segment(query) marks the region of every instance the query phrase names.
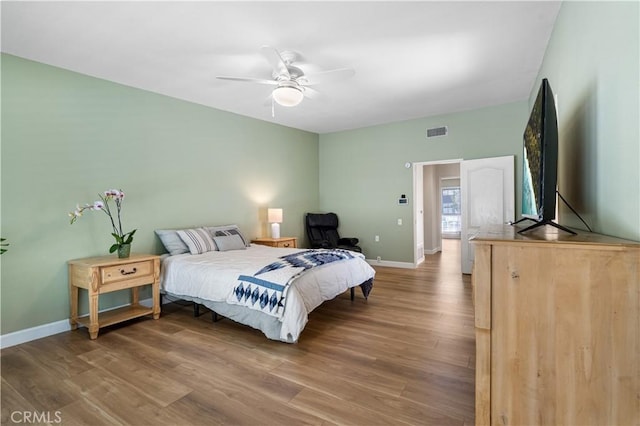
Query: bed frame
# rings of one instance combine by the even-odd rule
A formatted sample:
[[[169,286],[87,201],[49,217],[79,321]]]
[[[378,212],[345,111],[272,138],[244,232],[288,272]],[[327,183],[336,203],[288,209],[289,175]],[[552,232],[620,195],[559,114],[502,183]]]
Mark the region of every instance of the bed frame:
[[[373,278],[366,281],[359,285],[362,291],[365,300],[368,300],[368,296],[372,288],[373,284]],[[194,302],[190,302],[193,304],[193,313],[194,317],[199,317],[207,312],[200,312],[200,307],[205,305]],[[223,319],[225,317],[210,309],[211,308],[207,308],[212,314],[212,322],[217,322]],[[352,287],[349,289],[350,293],[350,300],[353,301],[355,300],[355,287]],[[162,309],[163,303],[163,299],[164,293],[160,293],[160,306]]]

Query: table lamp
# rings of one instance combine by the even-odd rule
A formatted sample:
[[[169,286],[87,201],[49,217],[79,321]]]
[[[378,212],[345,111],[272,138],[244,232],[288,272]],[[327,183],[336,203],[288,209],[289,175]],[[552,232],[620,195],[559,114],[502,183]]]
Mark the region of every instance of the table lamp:
[[[283,220],[283,209],[279,208],[268,208],[268,222],[271,223],[271,238],[280,238],[280,224]]]

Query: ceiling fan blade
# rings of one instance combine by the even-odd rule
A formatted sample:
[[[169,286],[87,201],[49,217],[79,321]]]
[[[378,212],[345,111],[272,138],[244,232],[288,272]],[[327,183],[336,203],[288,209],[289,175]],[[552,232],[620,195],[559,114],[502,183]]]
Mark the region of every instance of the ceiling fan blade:
[[[288,70],[287,66],[279,52],[275,48],[268,46],[264,46],[260,49],[262,53],[271,65],[278,76],[282,76],[289,80],[292,78]]]
[[[354,69],[348,68],[340,68],[342,69],[337,69],[325,71],[320,72],[311,74],[305,74],[303,78],[306,80],[304,84],[307,85],[313,85],[328,82],[346,79],[352,77],[355,73]]]
[[[315,100],[323,96],[318,91],[312,88],[308,87],[303,87],[303,93],[305,97],[311,99]]]
[[[247,82],[270,85],[278,85],[279,83],[278,81],[272,80],[263,79],[246,77],[241,77],[221,76],[216,76],[217,79],[236,81]]]

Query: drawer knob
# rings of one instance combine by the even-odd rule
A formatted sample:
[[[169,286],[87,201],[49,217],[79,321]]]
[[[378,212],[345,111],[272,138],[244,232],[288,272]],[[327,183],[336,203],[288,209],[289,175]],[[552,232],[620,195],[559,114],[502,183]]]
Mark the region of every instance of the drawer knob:
[[[121,275],[126,275],[135,274],[137,272],[137,268],[135,267],[130,271],[126,271],[125,269],[121,269],[120,271]]]

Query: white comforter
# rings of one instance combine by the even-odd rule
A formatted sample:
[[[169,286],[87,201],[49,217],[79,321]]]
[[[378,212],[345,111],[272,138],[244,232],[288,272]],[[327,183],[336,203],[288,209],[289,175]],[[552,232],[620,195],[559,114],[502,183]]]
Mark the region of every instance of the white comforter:
[[[252,275],[265,266],[277,260],[281,256],[290,254],[303,250],[297,249],[275,248],[253,244],[245,250],[235,250],[223,252],[213,251],[198,255],[184,254],[166,257],[162,262],[161,288],[165,291],[178,296],[187,296],[217,302],[225,302],[232,291],[239,275]],[[306,325],[309,313],[323,302],[332,299],[338,295],[374,277],[375,271],[364,259],[362,254],[354,252],[354,259],[330,263],[310,269],[294,280],[289,290],[283,317],[280,320],[282,324],[280,339],[297,341],[299,335]]]

